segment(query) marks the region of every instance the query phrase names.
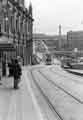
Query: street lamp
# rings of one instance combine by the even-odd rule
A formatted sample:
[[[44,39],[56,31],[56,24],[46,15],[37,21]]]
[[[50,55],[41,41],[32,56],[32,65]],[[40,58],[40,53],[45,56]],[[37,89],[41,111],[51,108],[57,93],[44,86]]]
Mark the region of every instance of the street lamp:
[[[18,30],[18,56],[20,56],[20,32]]]
[[[6,23],[6,30],[8,38],[9,38],[9,22],[8,17],[7,15],[5,19]]]
[[[24,32],[23,35],[23,43],[22,41],[23,49],[23,56],[22,54],[23,58],[23,66],[24,64],[24,44],[25,46],[24,39]]]
[[[8,15],[6,11],[4,13],[4,18],[5,26],[4,24],[5,29],[4,27],[6,33],[8,33],[8,34],[7,34],[9,38],[9,25],[8,22],[9,22],[8,19],[9,21],[8,16]]]

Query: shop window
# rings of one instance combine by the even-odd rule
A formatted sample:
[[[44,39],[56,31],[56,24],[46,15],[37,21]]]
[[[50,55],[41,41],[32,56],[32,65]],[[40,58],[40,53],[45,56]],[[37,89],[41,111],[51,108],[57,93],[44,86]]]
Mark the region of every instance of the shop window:
[[[13,33],[13,19],[11,15],[11,33]]]
[[[7,32],[9,31],[9,25],[7,20],[4,20],[4,31]]]
[[[16,32],[18,32],[18,19],[16,19]]]
[[[1,24],[0,25],[0,36],[2,36]]]

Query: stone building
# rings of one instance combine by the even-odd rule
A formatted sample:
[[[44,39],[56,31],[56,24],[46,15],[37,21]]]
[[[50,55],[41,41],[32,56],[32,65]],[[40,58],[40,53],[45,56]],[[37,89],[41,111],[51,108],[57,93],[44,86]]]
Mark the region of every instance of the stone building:
[[[11,57],[20,56],[23,58],[23,62],[25,65],[30,64],[31,64],[32,56],[33,48],[32,50],[33,39],[32,41],[33,24],[32,7],[32,5],[30,4],[28,9],[26,8],[24,2],[26,1],[22,0],[0,0],[0,57],[1,55],[0,59],[3,58],[1,59],[5,58],[3,57],[4,55],[7,61],[10,60]]]

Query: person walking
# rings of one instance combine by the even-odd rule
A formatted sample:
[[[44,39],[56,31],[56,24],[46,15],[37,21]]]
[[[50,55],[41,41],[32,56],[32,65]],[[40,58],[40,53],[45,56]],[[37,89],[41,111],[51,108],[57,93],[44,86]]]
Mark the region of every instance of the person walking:
[[[8,64],[9,69],[9,73],[8,77],[12,77],[13,75],[13,67],[14,63],[13,65],[14,60],[12,58],[11,60]]]
[[[16,58],[13,66],[14,72],[13,70],[14,82],[14,89],[18,89],[19,88],[18,85],[20,81],[21,77],[20,79],[22,73],[21,66],[19,64],[17,59]]]

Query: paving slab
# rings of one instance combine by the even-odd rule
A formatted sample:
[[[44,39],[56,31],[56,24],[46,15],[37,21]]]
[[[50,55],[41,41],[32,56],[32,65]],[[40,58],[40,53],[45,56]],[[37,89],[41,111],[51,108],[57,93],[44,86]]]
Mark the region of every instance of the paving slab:
[[[0,84],[1,82],[0,89],[0,120],[28,120],[26,119],[33,120],[40,120],[39,111],[38,113],[38,108],[36,106],[36,101],[33,95],[33,99],[31,95],[32,94],[30,90],[29,91],[30,87],[29,89],[29,83],[28,78],[29,80],[28,76],[26,77],[25,78],[25,74],[23,74],[21,79],[22,79],[19,85],[19,89],[17,90],[13,89],[13,78],[11,77],[5,77],[1,78]],[[23,73],[27,72],[27,71],[24,67],[23,69]],[[26,83],[26,79],[27,81],[28,83]]]

